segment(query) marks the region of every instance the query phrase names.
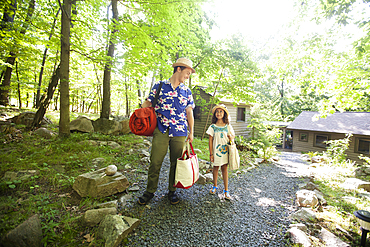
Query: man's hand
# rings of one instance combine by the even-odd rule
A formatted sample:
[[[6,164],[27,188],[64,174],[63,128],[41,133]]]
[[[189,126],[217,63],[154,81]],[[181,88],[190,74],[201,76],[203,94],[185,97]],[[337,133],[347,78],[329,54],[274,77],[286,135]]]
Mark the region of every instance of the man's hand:
[[[190,142],[188,143],[192,143],[192,142],[194,138],[193,133],[189,133],[187,139],[185,140]]]
[[[145,101],[142,105],[141,108],[144,108],[152,106],[152,103],[150,101],[146,100]]]

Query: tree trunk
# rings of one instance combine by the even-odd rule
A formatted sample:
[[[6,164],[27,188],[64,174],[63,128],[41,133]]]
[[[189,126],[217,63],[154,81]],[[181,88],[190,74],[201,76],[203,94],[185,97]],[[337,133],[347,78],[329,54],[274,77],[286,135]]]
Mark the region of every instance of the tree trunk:
[[[125,88],[126,90],[126,117],[129,117],[129,112],[130,114],[129,108],[129,104],[128,89],[128,81],[126,80]]]
[[[3,80],[1,84],[0,91],[0,104],[3,105],[9,105],[9,93],[11,81],[12,68],[15,62],[16,56],[16,55],[15,51],[10,51],[9,55],[6,62],[11,66],[7,66]],[[19,34],[24,35],[27,29],[27,26],[33,14],[35,7],[35,0],[30,0],[27,12],[27,16],[20,30],[21,30]],[[10,12],[8,11],[13,11],[14,15],[16,10],[16,1],[14,0],[14,4],[10,6],[9,10],[7,10],[8,15]],[[13,17],[9,18],[14,20],[14,16]],[[3,19],[4,21],[4,16]]]
[[[18,86],[17,84],[18,88],[18,93],[19,109],[21,109],[22,108],[21,95],[20,83],[19,76],[18,66],[18,62],[16,62],[16,71]]]
[[[59,133],[59,137],[69,137],[70,133],[69,122],[70,122],[69,107],[69,80],[70,46],[70,24],[71,8],[71,4],[70,0],[64,0],[62,8],[61,29],[61,51],[60,74],[60,110]]]
[[[142,104],[142,93],[140,88],[140,84],[139,80],[137,80],[138,92],[139,105],[137,106],[140,108]]]
[[[109,59],[106,64],[104,69],[103,88],[103,97],[102,108],[100,117],[103,118],[109,119],[110,113],[110,107],[111,103],[110,94],[111,69],[113,64],[113,59],[116,40],[115,33],[117,32],[118,16],[117,0],[112,0],[111,2],[112,6],[113,20],[113,29],[110,35],[109,42],[108,50],[108,54],[107,55]]]
[[[60,66],[58,66],[58,68],[54,72],[50,82],[48,86],[47,95],[40,103],[40,106],[37,111],[34,118],[31,128],[36,128],[41,126],[41,123],[43,118],[50,103],[53,98],[53,95],[58,84],[58,83],[60,76]]]
[[[45,64],[47,55],[48,47],[47,45],[46,47],[43,54],[43,59],[41,65],[41,69],[40,69],[38,85],[36,97],[36,108],[38,108],[40,104],[40,93],[42,82],[42,78]],[[58,16],[60,11],[60,8],[59,8],[53,22],[52,28],[49,35],[49,42],[51,39],[53,34],[57,19]]]

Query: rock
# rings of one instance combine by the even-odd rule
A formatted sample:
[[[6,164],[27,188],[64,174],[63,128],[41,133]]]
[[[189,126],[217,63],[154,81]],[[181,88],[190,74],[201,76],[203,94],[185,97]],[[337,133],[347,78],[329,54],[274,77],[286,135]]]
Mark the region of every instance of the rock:
[[[145,163],[150,163],[150,157],[144,157],[139,160]]]
[[[97,205],[98,208],[117,208],[118,204],[118,200],[115,200],[111,201],[103,203]]]
[[[368,182],[355,178],[347,178],[343,184],[341,186],[342,188],[352,190],[361,189],[361,188],[369,192],[370,192],[370,182]]]
[[[199,149],[195,149],[194,147],[194,152],[197,154],[202,154],[203,152]]]
[[[207,181],[206,182],[206,177],[204,175],[200,174],[199,173],[199,178],[196,183],[198,184],[205,185]]]
[[[327,230],[323,228],[322,227],[320,234],[319,233],[319,238],[322,239],[325,244],[325,246],[330,247],[349,247],[351,246],[344,242],[332,233]]]
[[[94,128],[94,131],[97,132],[104,134],[110,135],[110,134],[114,135],[118,135],[119,134],[121,130],[121,126],[119,122],[114,120],[111,120],[103,118],[100,118],[92,122],[92,124]]]
[[[213,174],[211,173],[208,173],[204,174],[205,179],[206,177],[206,182],[213,182]]]
[[[118,247],[123,239],[139,225],[140,220],[124,216],[114,215],[107,215],[104,219],[100,224],[98,228],[97,233],[98,238],[101,238],[105,240],[105,247]]]
[[[57,133],[47,129],[43,127],[39,128],[33,132],[35,134],[47,139],[50,139],[58,135]]]
[[[131,133],[131,131],[129,127],[129,119],[127,119],[129,118],[125,119],[119,122],[121,127],[120,130],[120,134],[124,135],[125,134]]]
[[[316,189],[317,190],[319,190],[319,187],[313,183],[312,182],[308,182],[307,184],[302,187],[302,189],[312,190],[312,191]]]
[[[126,168],[127,170],[132,168],[130,164],[126,164],[125,166],[125,170]]]
[[[358,168],[356,168],[354,172],[354,176],[357,177],[361,177],[366,176],[369,174],[365,173],[365,171],[360,167]]]
[[[265,159],[259,158],[255,158],[255,163],[258,164],[262,163],[264,160]]]
[[[311,245],[311,243],[308,236],[301,230],[295,227],[288,229],[288,232],[290,236],[290,238],[293,244],[298,244],[305,247],[310,247]]]
[[[128,189],[129,192],[135,192],[140,190],[139,186],[137,185],[135,185],[129,188]]]
[[[110,165],[106,167],[105,172],[106,175],[110,176],[114,175],[117,171],[117,167],[114,165]]]
[[[142,157],[150,157],[150,153],[147,151],[143,149],[139,149],[141,150],[138,150],[139,155]]]
[[[22,170],[15,172],[9,171],[5,172],[3,179],[9,181],[19,180],[23,181],[26,180],[32,176],[39,174],[40,173],[36,170]]]
[[[311,209],[307,208],[301,208],[301,209],[291,215],[290,214],[290,218],[294,219],[299,220],[310,222],[312,222],[316,221],[317,218],[315,214]]]
[[[317,206],[318,202],[318,197],[317,199],[316,194],[314,191],[306,190],[300,190],[296,192],[296,197],[298,206],[303,207],[313,207]]]
[[[314,163],[320,163],[324,161],[324,157],[322,156],[314,156],[311,158],[311,162]]]
[[[80,132],[89,133],[94,132],[94,128],[92,122],[88,117],[84,116],[78,116],[76,119],[71,121],[70,124],[70,130],[72,131],[76,131]]]
[[[105,171],[105,167],[96,171],[91,172],[80,175],[77,177],[73,185],[73,189],[82,197],[90,196],[93,197],[100,198],[112,195],[121,192],[125,190],[129,187],[129,183],[126,177],[122,173],[118,172],[111,176],[106,176]]]
[[[296,223],[298,224],[293,224],[289,225],[289,228],[294,228],[294,227],[299,229],[300,230],[304,232],[307,232],[308,230],[307,226],[305,224],[301,223]]]
[[[12,122],[16,124],[21,124],[30,127],[33,122],[36,112],[24,112],[14,117],[9,119]],[[52,121],[46,117],[44,116],[41,122],[41,125],[44,126],[50,124],[52,124]]]
[[[151,147],[152,145],[152,143],[148,140],[143,140],[143,144],[147,146],[147,147]]]
[[[113,141],[108,141],[107,145],[113,149],[120,149],[121,147],[122,146],[117,143]]]
[[[42,234],[41,221],[38,214],[31,217],[27,220],[6,234],[2,241],[2,246],[7,247],[38,247],[42,246]]]
[[[324,194],[319,191],[315,189],[314,191],[316,195],[316,196],[318,199],[321,205],[327,205],[327,202],[324,198]]]
[[[88,210],[85,213],[82,220],[83,220],[83,223],[87,226],[92,227],[98,224],[108,215],[116,215],[117,213],[117,208],[115,207],[111,207],[109,208],[104,208]]]
[[[92,165],[99,165],[104,163],[105,162],[105,158],[98,157],[98,158],[93,159],[91,162]]]
[[[133,197],[132,196],[131,194],[126,194],[119,198],[119,202],[121,203],[121,206],[125,206],[128,200],[129,200]]]
[[[208,169],[210,165],[210,162],[205,160],[200,159],[198,158],[199,169]]]

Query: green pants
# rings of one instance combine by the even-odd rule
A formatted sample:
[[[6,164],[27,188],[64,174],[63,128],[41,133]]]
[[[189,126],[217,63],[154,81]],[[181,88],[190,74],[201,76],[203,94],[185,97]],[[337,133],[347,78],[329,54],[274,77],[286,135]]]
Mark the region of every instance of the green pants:
[[[169,137],[169,132],[168,130],[163,134],[157,127],[153,133],[152,147],[151,149],[150,164],[148,173],[147,192],[153,193],[157,190],[158,186],[159,176],[162,163],[169,147],[170,151],[170,163],[169,180],[168,191],[175,191],[177,188],[173,187],[175,180],[175,173],[177,158],[181,157],[184,144],[185,144],[185,136]]]

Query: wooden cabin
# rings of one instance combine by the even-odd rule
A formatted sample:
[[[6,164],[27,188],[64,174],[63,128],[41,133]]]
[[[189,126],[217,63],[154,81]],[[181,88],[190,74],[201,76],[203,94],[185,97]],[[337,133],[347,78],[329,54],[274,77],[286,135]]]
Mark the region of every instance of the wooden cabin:
[[[346,153],[348,159],[354,161],[358,164],[365,162],[357,157],[361,154],[368,157],[369,157],[370,141],[370,112],[350,112],[336,113],[329,115],[325,118],[319,118],[319,113],[304,111],[286,128],[292,131],[293,141],[293,152],[321,152],[325,151],[327,146],[325,141],[332,140],[344,139],[347,133],[352,133],[351,141],[348,149]]]
[[[212,95],[205,92],[206,87],[196,86],[192,89],[195,104],[194,115],[194,136],[208,138],[207,134],[205,134],[208,128],[211,124],[212,117],[212,113],[209,111],[217,104],[212,104]],[[230,114],[230,123],[234,130],[236,135],[240,135],[248,138],[250,131],[248,127],[250,118],[248,113],[251,107],[249,104],[241,103],[236,103],[229,99],[222,98],[219,104],[224,104],[227,108]]]

